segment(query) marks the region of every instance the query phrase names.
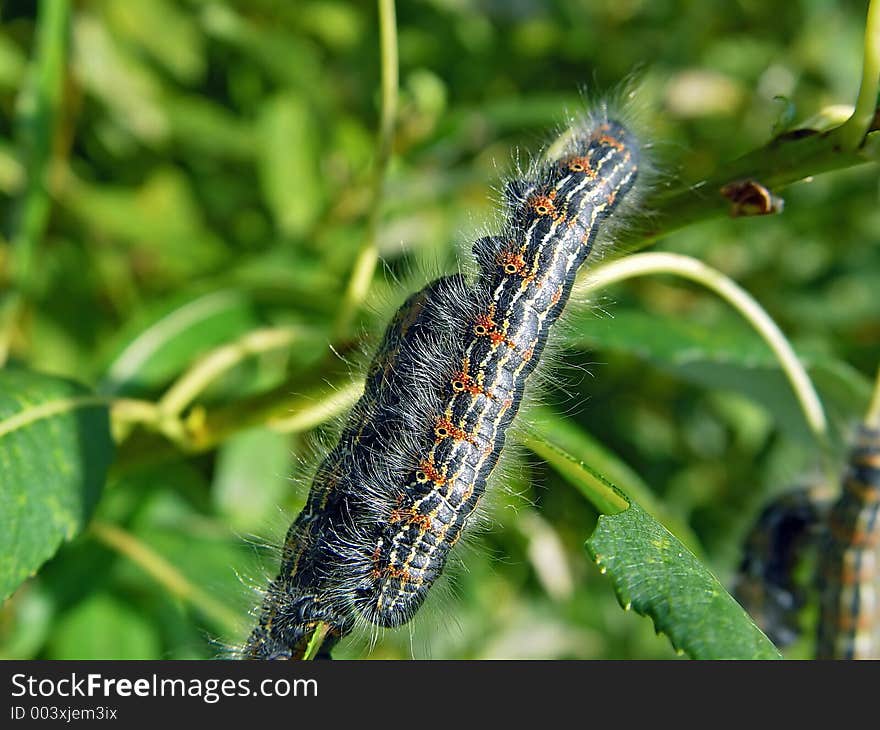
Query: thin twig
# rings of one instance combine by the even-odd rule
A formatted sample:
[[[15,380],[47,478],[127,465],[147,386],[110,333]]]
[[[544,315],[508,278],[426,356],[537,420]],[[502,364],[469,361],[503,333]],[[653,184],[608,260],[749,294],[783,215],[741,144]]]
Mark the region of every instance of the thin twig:
[[[247,333],[236,341],[221,346],[209,352],[197,361],[167,390],[158,403],[159,410],[166,416],[177,416],[205,390],[216,379],[247,358],[270,351],[288,347],[298,340],[317,336],[316,331],[300,326],[287,326],[255,330]]]
[[[34,58],[17,102],[17,125],[21,158],[27,171],[27,182],[18,206],[14,230],[11,239],[13,256],[12,269],[14,289],[0,310],[0,368],[5,363],[11,344],[12,336],[31,286],[31,275],[37,247],[44,236],[48,224],[51,205],[49,190],[53,143],[60,118],[68,40],[70,8],[68,0],[43,0],[39,7]]]
[[[90,525],[89,532],[102,543],[130,559],[144,570],[171,593],[192,606],[202,613],[220,628],[232,634],[236,633],[240,626],[240,617],[237,613],[209,595],[195,585],[162,556],[130,533],[117,526],[95,520]]]
[[[394,0],[378,0],[382,75],[382,99],[380,124],[377,140],[377,151],[371,186],[371,200],[364,238],[355,261],[345,294],[334,327],[334,340],[339,341],[345,338],[357,312],[367,295],[378,260],[377,233],[383,199],[386,173],[392,150],[397,111],[399,76],[395,6]]]
[[[626,279],[649,274],[670,274],[692,280],[712,290],[731,304],[752,326],[770,347],[790,382],[810,429],[825,451],[827,444],[827,423],[821,402],[807,373],[787,339],[773,320],[754,298],[727,276],[692,257],[669,253],[642,253],[618,260],[594,269],[585,283],[580,287],[582,292],[595,290]]]
[[[839,135],[845,149],[856,149],[861,146],[877,115],[878,91],[880,84],[880,0],[872,0],[868,9],[865,34],[862,76],[858,98],[852,116],[839,130]]]

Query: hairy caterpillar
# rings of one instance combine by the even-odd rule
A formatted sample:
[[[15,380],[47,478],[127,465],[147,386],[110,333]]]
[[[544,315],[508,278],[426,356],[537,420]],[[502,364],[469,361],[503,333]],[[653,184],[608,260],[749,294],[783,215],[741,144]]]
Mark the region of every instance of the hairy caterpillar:
[[[812,544],[820,549],[815,583],[820,607],[816,655],[820,659],[880,658],[880,614],[878,600],[880,588],[880,452],[880,429],[863,425],[859,428],[843,477],[842,490],[837,500],[830,504],[823,488],[801,489],[783,495],[765,508],[749,534],[734,590],[736,597],[777,645],[783,648],[798,638],[797,613],[806,603],[804,588],[796,583],[793,573],[802,552]]]
[[[475,510],[504,447],[507,430],[519,410],[527,380],[541,358],[550,329],[564,310],[578,269],[592,251],[601,223],[615,210],[635,182],[639,169],[640,148],[630,130],[603,114],[578,121],[559,156],[505,187],[506,215],[501,233],[479,239],[472,248],[479,269],[472,280],[460,275],[441,278],[409,298],[394,317],[369,368],[364,394],[349,416],[338,443],[317,470],[306,506],[288,530],[280,572],[266,593],[258,623],[242,653],[247,658],[301,658],[310,635],[319,622],[329,627],[324,654],[359,621],[388,628],[406,623],[418,610]]]
[[[783,494],[765,507],[746,537],[743,556],[734,585],[733,595],[755,619],[758,624],[776,646],[784,648],[792,644],[801,633],[797,614],[806,604],[806,590],[795,581],[794,572],[805,548],[816,541],[826,506],[818,501],[815,489],[801,488]]]
[[[843,659],[880,658],[880,614],[878,600],[880,585],[880,568],[877,561],[880,542],[880,429],[862,425],[858,431],[843,480],[842,493],[831,509],[826,532],[823,536],[819,574],[820,608],[817,654],[818,659]]]

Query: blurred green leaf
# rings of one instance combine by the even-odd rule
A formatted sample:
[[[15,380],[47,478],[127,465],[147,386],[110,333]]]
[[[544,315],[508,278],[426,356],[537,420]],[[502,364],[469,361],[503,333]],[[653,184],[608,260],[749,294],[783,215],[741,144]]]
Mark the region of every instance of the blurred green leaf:
[[[205,60],[203,56],[203,39],[192,17],[166,0],[126,0],[102,4],[102,8],[108,21],[108,26],[120,36],[147,52],[153,60],[165,67],[181,82],[193,82],[201,76],[205,68]]]
[[[170,301],[159,303],[130,323],[122,333],[107,366],[102,388],[105,392],[132,394],[151,390],[166,382],[179,373],[200,354],[214,346],[233,339],[237,335],[258,325],[258,319],[247,296],[241,291],[228,289],[197,295],[176,295]]]
[[[24,55],[17,45],[9,38],[0,34],[0,88],[14,89],[18,86],[26,66],[26,59]]]
[[[594,533],[586,544],[586,548],[601,570],[610,576],[621,606],[653,619],[656,630],[668,635],[673,647],[696,659],[780,659],[779,653],[742,608],[725,590],[721,584],[682,543],[634,503],[630,502],[629,508],[614,515],[601,515]]]
[[[315,79],[322,76],[322,68],[316,47],[301,36],[271,24],[263,24],[253,21],[224,4],[213,2],[207,6],[201,16],[203,27],[208,35],[224,41],[241,50],[258,65],[285,87],[296,89],[315,98],[330,99],[334,89],[320,88],[313,83]]]
[[[227,253],[222,241],[207,229],[187,178],[179,169],[161,166],[137,188],[118,186],[100,186],[72,179],[65,188],[63,203],[92,230],[131,246],[134,250],[136,265],[153,276],[181,278],[197,271],[215,266],[224,259]]]
[[[154,659],[161,656],[156,626],[124,601],[106,593],[96,593],[86,599],[63,616],[55,627],[49,642],[47,657],[56,660],[72,659],[85,660],[117,660]]]
[[[254,132],[251,125],[243,121],[222,106],[194,95],[166,94],[162,104],[170,124],[172,136],[191,154],[198,152],[213,157],[237,160],[249,160],[254,154],[255,147]]]
[[[545,451],[539,443],[527,440],[526,445],[545,458],[550,456],[549,463],[555,467],[562,466],[561,474],[583,491],[582,481],[592,482],[596,478],[582,469],[575,469],[570,463],[580,460],[630,497],[642,504],[657,519],[667,524],[695,551],[699,551],[699,541],[685,522],[654,495],[649,486],[622,460],[574,423],[559,416],[547,407],[529,408],[526,418],[529,424],[529,432],[541,442],[571,456],[560,464]]]
[[[75,383],[24,370],[8,369],[0,372],[0,518],[0,553],[4,558],[0,565],[0,595],[4,598],[54,554],[63,540],[70,540],[84,528],[101,493],[113,452],[107,408],[85,389]]]
[[[18,659],[33,659],[45,642],[50,632],[56,609],[52,596],[45,588],[39,580],[33,580],[24,585],[11,599],[4,602],[0,608],[0,660]]]
[[[161,107],[161,82],[150,68],[125,49],[98,18],[86,12],[77,13],[74,23],[73,66],[78,79],[85,89],[101,101],[112,113],[113,119],[119,130],[142,142],[153,145],[164,141],[168,133],[168,122]]]
[[[286,493],[291,489],[292,455],[289,437],[264,428],[246,430],[230,439],[220,448],[212,489],[212,499],[218,512],[235,529],[253,532],[264,529],[270,517],[285,500]]]
[[[25,179],[25,173],[24,168],[15,153],[13,146],[0,139],[0,192],[10,196],[14,194],[18,193]]]
[[[67,0],[46,0],[39,9],[34,58],[29,66],[16,102],[18,157],[26,173],[26,185],[19,203],[12,240],[15,256],[13,272],[20,291],[28,291],[31,287],[32,270],[37,268],[37,253],[48,225],[50,208],[49,179],[56,134],[61,123],[61,111],[67,60],[67,53],[70,17],[70,6]]]
[[[770,349],[757,335],[744,327],[727,321],[710,326],[687,320],[623,308],[615,310],[612,317],[599,319],[589,312],[578,312],[569,321],[566,338],[569,345],[626,353],[647,361],[681,378],[706,387],[736,391],[749,397],[770,411],[782,426],[795,436],[812,441],[812,437],[793,392]],[[850,366],[827,356],[801,354],[800,358],[814,382],[833,423],[849,418],[865,408],[870,394],[870,382]]]
[[[259,167],[263,192],[278,227],[284,234],[295,235],[304,233],[316,219],[321,209],[322,190],[320,184],[319,156],[320,144],[317,125],[312,109],[300,97],[287,93],[270,99],[262,108],[258,125],[259,145]]]

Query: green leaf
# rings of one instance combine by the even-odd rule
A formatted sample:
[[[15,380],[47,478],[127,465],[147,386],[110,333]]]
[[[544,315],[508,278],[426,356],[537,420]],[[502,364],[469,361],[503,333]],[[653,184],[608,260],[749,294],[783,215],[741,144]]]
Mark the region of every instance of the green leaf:
[[[285,94],[272,99],[263,107],[259,124],[259,169],[264,196],[273,213],[279,229],[286,234],[295,235],[304,233],[316,219],[320,211],[322,192],[318,181],[322,179],[319,169],[318,151],[319,145],[317,125],[312,112],[306,103],[296,96]]]
[[[109,393],[141,394],[168,382],[173,376],[179,373],[199,355],[211,348],[233,339],[238,335],[259,325],[260,321],[247,295],[237,290],[225,289],[197,295],[189,293],[161,302],[146,313],[139,316],[126,327],[107,367],[102,389]]]
[[[21,82],[27,63],[25,56],[13,41],[7,35],[0,35],[0,88],[9,89],[16,89]]]
[[[220,238],[209,231],[189,180],[180,170],[170,166],[157,167],[138,187],[117,184],[97,185],[71,176],[69,185],[65,186],[63,203],[76,215],[87,228],[122,243],[131,254],[140,257],[141,263],[153,269],[153,276],[186,280],[194,274],[214,267],[228,256],[228,251]]]
[[[673,513],[657,498],[646,483],[620,458],[572,422],[559,416],[548,407],[538,406],[529,409],[526,417],[529,424],[529,435],[522,443],[544,459],[601,510],[602,497],[597,500],[590,485],[601,486],[601,495],[609,488],[602,482],[607,481],[641,504],[658,519],[671,526],[676,534],[695,550],[699,550],[699,540],[681,516]]]
[[[674,648],[695,659],[777,659],[781,655],[742,608],[725,590],[718,580],[681,542],[634,503],[630,502],[629,508],[616,514],[600,516],[596,529],[586,544],[586,549],[602,571],[610,576],[620,604],[652,619],[657,632],[668,636]]]
[[[0,539],[0,597],[5,598],[55,553],[61,543],[74,537],[86,524],[100,495],[113,454],[107,406],[100,399],[75,383],[24,370],[11,369],[0,372]]]
[[[154,61],[167,69],[181,82],[191,83],[199,79],[205,71],[204,38],[199,32],[193,18],[178,8],[176,3],[171,3],[166,0],[128,0],[123,3],[105,3],[101,7],[107,21],[107,27],[114,32],[114,36],[149,55]]]
[[[725,319],[710,326],[697,322],[639,311],[620,309],[611,318],[597,319],[591,312],[579,312],[571,320],[567,338],[568,345],[579,347],[592,347],[634,355],[684,380],[703,386],[739,392],[768,409],[783,427],[794,435],[812,442],[813,439],[791,387],[769,347],[754,333],[736,321]],[[827,356],[798,353],[817,389],[832,423],[850,418],[866,406],[870,393],[870,383],[850,366]]]
[[[264,527],[267,521],[291,489],[290,476],[292,469],[292,456],[289,437],[265,428],[256,428],[237,434],[223,444],[219,451],[212,488],[212,498],[218,511],[230,525],[239,530],[254,531]]]
[[[138,659],[156,659],[161,657],[161,648],[156,629],[147,619],[129,605],[106,593],[99,593],[91,596],[65,615],[58,625],[49,643],[48,656],[52,659],[80,660],[97,659],[129,660]]]
[[[38,580],[31,582],[17,592],[13,598],[3,605],[3,619],[0,623],[0,660],[21,659],[34,659],[51,631],[56,609],[54,598],[42,583]]]

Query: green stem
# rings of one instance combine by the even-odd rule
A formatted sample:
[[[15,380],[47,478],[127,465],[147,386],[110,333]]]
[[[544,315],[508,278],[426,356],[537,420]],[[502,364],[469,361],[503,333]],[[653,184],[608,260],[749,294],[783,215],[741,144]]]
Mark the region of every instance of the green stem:
[[[880,367],[878,367],[878,371],[876,376],[873,394],[865,419],[865,423],[872,428],[880,428]]]
[[[874,121],[878,108],[878,88],[880,88],[880,0],[872,0],[868,8],[865,35],[862,78],[858,97],[853,114],[848,121],[839,128],[839,136],[845,149],[855,150],[861,146]]]
[[[115,468],[123,470],[144,463],[158,463],[181,452],[198,453],[210,450],[238,431],[255,426],[266,426],[282,433],[297,433],[306,431],[339,415],[355,403],[363,389],[363,383],[352,383],[336,386],[324,384],[302,393],[302,382],[286,382],[272,390],[207,410],[200,407],[193,408],[185,420],[164,417],[157,407],[152,409],[138,401],[136,406],[113,416],[123,421],[145,423],[151,432],[137,432],[120,444]],[[293,393],[294,388],[299,389],[300,393]]]
[[[166,414],[153,402],[137,399],[122,398],[109,400],[110,409],[111,425],[114,441],[118,444],[126,440],[135,426],[140,424],[162,435],[173,442],[181,445],[185,444],[187,436],[183,422],[174,414]]]
[[[13,331],[32,285],[32,271],[37,247],[44,236],[48,223],[51,203],[49,195],[53,142],[61,114],[70,11],[68,0],[44,0],[40,3],[37,21],[34,58],[17,102],[17,126],[21,159],[28,178],[17,211],[17,217],[11,238],[13,255],[11,271],[15,290],[0,312],[0,367],[7,358]]]
[[[770,141],[767,145],[723,166],[711,176],[699,182],[678,186],[670,190],[661,190],[647,197],[645,204],[648,216],[619,238],[620,249],[632,252],[643,248],[674,231],[695,223],[730,214],[731,202],[721,194],[721,189],[731,183],[744,180],[754,180],[774,192],[794,183],[805,180],[822,173],[847,168],[880,160],[880,132],[871,133],[867,139],[877,139],[878,144],[865,146],[857,151],[843,147],[838,137],[839,127],[827,132],[807,132],[803,135],[787,134]]]
[[[754,180],[773,192],[818,174],[880,160],[880,128],[878,104],[878,89],[880,85],[880,0],[870,0],[866,24],[862,76],[859,94],[853,113],[846,122],[836,128],[822,132],[805,129],[796,130],[777,137],[761,148],[723,166],[707,179],[650,195],[644,204],[650,214],[643,223],[621,237],[620,244],[628,251],[640,250],[659,238],[690,224],[723,215],[730,210],[730,201],[721,194],[722,187],[738,181]]]
[[[312,635],[309,641],[303,656],[302,660],[313,660],[317,655],[325,639],[329,629],[329,625],[323,622],[319,622]]]
[[[364,239],[357,255],[343,300],[334,327],[334,341],[346,339],[356,313],[367,296],[378,260],[377,234],[384,192],[385,178],[392,151],[397,111],[399,76],[395,6],[394,0],[378,0],[382,75],[382,96],[380,126],[377,138],[377,151],[371,186],[371,201]]]
[[[571,483],[603,514],[614,514],[626,510],[630,504],[620,496],[611,484],[587,465],[556,446],[541,438],[526,432],[520,439],[521,443],[551,465]]]
[[[238,614],[193,584],[168,561],[130,533],[114,525],[94,520],[89,527],[89,533],[102,543],[123,555],[139,566],[172,594],[192,606],[212,621],[216,627],[232,635],[236,634],[240,626],[240,618]]]
[[[306,399],[297,403],[290,414],[282,417],[271,418],[265,423],[269,428],[282,433],[299,433],[307,431],[343,413],[353,406],[363,392],[364,382],[353,382],[347,385],[334,389],[332,393],[316,402],[310,402]]]
[[[288,347],[298,340],[316,336],[315,332],[307,328],[296,326],[266,328],[249,332],[234,342],[223,345],[211,351],[201,358],[170,387],[159,401],[158,408],[166,416],[177,416],[201,394],[216,379],[247,358],[269,351]]]
[[[774,353],[791,384],[809,427],[825,452],[827,445],[827,425],[823,407],[808,375],[783,333],[757,301],[736,283],[718,271],[691,257],[669,253],[645,253],[627,257],[593,269],[586,283],[580,286],[581,294],[633,277],[651,274],[671,274],[697,282],[710,289],[730,303],[752,326],[761,336]]]

